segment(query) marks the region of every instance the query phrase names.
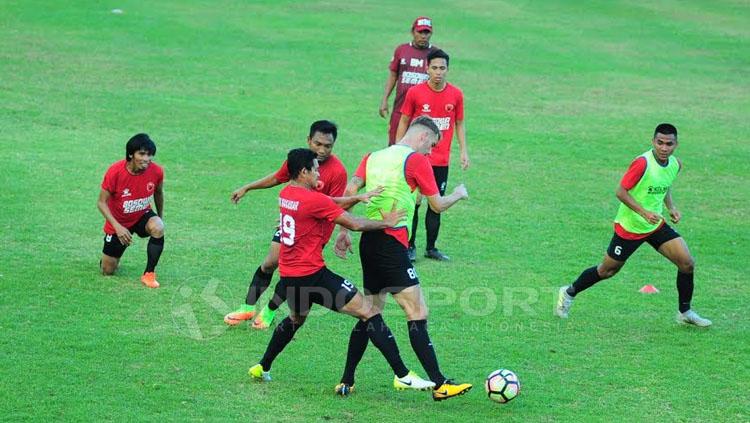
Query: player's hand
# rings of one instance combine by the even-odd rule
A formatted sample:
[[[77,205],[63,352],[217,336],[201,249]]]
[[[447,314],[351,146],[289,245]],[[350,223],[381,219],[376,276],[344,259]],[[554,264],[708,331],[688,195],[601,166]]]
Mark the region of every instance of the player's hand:
[[[384,222],[390,227],[396,226],[406,215],[406,210],[396,210],[397,205],[397,201],[394,201],[390,212],[384,212],[381,208],[380,213]]]
[[[672,208],[674,209],[669,210],[670,217],[670,221],[675,224],[679,223],[681,219],[681,214],[676,208]]]
[[[453,193],[459,195],[461,199],[468,199],[469,197],[468,192],[464,184],[461,184],[456,187],[455,187]]]
[[[128,246],[131,244],[132,240],[132,236],[129,230],[123,226],[119,225],[115,227],[117,237],[122,245]]]
[[[240,200],[246,193],[246,192],[243,188],[239,188],[233,192],[230,198],[231,202],[235,204],[237,204]]]
[[[348,231],[344,232],[342,230],[339,234],[334,245],[334,251],[335,255],[342,259],[347,259],[347,253],[353,253],[351,237]]]
[[[369,203],[371,199],[371,198],[379,196],[384,191],[384,187],[382,186],[378,186],[373,190],[369,191],[358,196],[360,202],[365,203]]]
[[[460,156],[461,160],[461,164],[462,170],[466,170],[469,168],[470,164],[470,160],[468,156],[468,153],[464,151],[465,152],[461,152]]]
[[[651,212],[647,210],[643,212],[642,217],[648,222],[652,224],[656,224],[663,220],[662,216],[656,213]]]
[[[383,99],[381,102],[379,109],[379,113],[382,118],[384,118],[388,115],[389,111],[388,102],[387,104],[387,99]]]

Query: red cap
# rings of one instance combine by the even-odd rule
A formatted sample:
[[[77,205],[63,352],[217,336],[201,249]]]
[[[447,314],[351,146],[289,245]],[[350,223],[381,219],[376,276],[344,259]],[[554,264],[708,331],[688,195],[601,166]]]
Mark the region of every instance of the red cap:
[[[416,19],[413,24],[412,29],[418,32],[426,30],[432,32],[432,21],[430,17],[421,16]]]

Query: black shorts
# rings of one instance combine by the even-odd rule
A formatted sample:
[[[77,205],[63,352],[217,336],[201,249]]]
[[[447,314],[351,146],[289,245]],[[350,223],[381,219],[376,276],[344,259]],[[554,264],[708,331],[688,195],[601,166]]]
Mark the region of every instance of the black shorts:
[[[306,315],[309,311],[312,304],[318,304],[334,311],[338,311],[353,299],[358,292],[356,288],[351,282],[324,267],[315,273],[307,276],[297,277],[281,277],[275,289],[275,295],[286,300],[291,310],[297,315]]]
[[[274,234],[272,240],[272,242],[279,243],[281,243],[281,230],[279,229],[277,229]]]
[[[432,166],[433,173],[441,196],[445,195],[446,190],[449,171],[449,166]]]
[[[408,256],[407,248],[392,236],[380,231],[363,232],[360,239],[359,249],[363,275],[363,286],[366,294],[379,294],[380,292],[397,293],[408,287],[418,285],[419,281],[417,274]]]
[[[664,243],[681,236],[665,222],[659,229],[649,235],[648,237],[637,240],[628,240],[621,237],[616,233],[613,236],[607,250],[607,255],[616,260],[624,262],[645,242],[649,243],[656,251]]]
[[[116,258],[120,258],[123,254],[127,247],[128,246],[122,244],[116,234],[105,234],[104,239],[104,245],[102,250],[103,254]],[[138,221],[135,225],[134,225],[127,229],[133,234],[137,234],[139,237],[144,238],[149,236],[146,230],[146,226],[149,219],[158,215],[152,210],[148,210]]]

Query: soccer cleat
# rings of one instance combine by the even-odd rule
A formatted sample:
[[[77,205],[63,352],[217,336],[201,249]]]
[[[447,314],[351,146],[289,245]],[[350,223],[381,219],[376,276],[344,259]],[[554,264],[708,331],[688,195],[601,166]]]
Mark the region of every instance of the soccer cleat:
[[[354,385],[349,385],[345,383],[339,383],[335,388],[335,394],[338,395],[342,397],[346,397],[350,395],[354,392]]]
[[[409,259],[412,263],[416,261],[416,249],[414,246],[410,246],[407,250],[407,254]]]
[[[558,297],[555,309],[555,313],[558,317],[563,318],[568,318],[568,314],[573,302],[574,298],[570,296],[567,292],[568,286],[564,286],[559,289]]]
[[[263,382],[267,382],[271,381],[271,377],[270,372],[264,371],[261,364],[257,364],[253,366],[248,370],[248,375],[254,379],[258,379],[258,380]]]
[[[412,389],[415,390],[427,390],[435,388],[435,383],[431,381],[425,380],[412,371],[408,371],[410,372],[402,378],[398,378],[398,377],[394,375],[393,385],[395,389],[400,390]]]
[[[268,329],[273,322],[275,317],[275,311],[272,311],[266,307],[260,313],[255,319],[252,325],[252,329],[263,330]]]
[[[439,388],[434,389],[432,394],[435,401],[440,401],[464,394],[472,388],[472,384],[457,384],[449,379],[444,382]]]
[[[249,306],[243,306],[237,310],[230,313],[224,316],[224,322],[228,325],[232,326],[237,325],[244,321],[250,320],[255,316],[256,312],[253,310],[248,310],[247,307]]]
[[[679,323],[684,324],[691,324],[700,327],[707,327],[712,325],[712,322],[708,319],[703,318],[691,309],[683,313],[678,312],[676,319]]]
[[[424,257],[438,261],[449,261],[450,257],[446,255],[441,252],[436,248],[432,248],[434,249],[429,249],[425,251]]]
[[[160,285],[156,279],[156,275],[155,272],[147,272],[142,275],[140,279],[143,285],[150,288],[159,288]]]

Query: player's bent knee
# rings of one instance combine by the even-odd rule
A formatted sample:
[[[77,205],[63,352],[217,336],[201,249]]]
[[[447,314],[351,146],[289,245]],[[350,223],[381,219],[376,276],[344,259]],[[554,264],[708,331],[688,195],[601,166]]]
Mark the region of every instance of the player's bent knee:
[[[694,272],[695,262],[693,258],[692,257],[687,260],[684,261],[678,265],[679,270],[680,272],[690,274]]]
[[[156,218],[152,218],[148,223],[147,227],[149,235],[155,238],[162,238],[164,235],[164,227],[163,223],[160,219]]]
[[[275,272],[275,271],[278,267],[278,260],[270,260],[267,258],[261,265],[261,269],[264,273],[269,274]]]

